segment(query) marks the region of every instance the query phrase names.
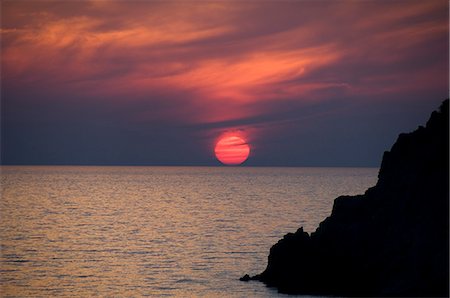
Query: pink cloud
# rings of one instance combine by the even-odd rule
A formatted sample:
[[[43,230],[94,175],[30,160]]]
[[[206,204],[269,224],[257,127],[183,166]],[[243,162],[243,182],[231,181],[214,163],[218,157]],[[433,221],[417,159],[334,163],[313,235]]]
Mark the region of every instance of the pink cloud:
[[[429,55],[441,49],[448,36],[447,1],[356,2],[350,1],[319,3],[302,1],[277,3],[231,2],[192,3],[176,2],[135,2],[131,5],[123,2],[101,2],[92,1],[53,5],[46,2],[3,2],[2,47],[3,80],[7,85],[35,88],[52,88],[63,94],[77,94],[81,98],[94,98],[118,106],[140,101],[158,102],[171,101],[174,95],[173,105],[160,104],[161,108],[138,111],[129,116],[138,121],[154,121],[164,118],[174,118],[191,123],[206,123],[223,122],[254,117],[272,113],[265,103],[269,101],[289,103],[293,101],[312,102],[327,100],[330,90],[346,96],[403,92],[409,88],[442,88],[445,80],[431,80],[430,76],[445,76],[445,68],[439,68],[435,63],[418,63],[417,59],[427,59]]]

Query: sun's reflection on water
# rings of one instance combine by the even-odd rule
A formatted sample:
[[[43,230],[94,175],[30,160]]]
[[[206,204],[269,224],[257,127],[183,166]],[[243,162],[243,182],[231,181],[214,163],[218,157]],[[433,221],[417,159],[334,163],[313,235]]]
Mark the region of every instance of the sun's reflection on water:
[[[140,167],[2,167],[1,232],[1,294],[7,296],[60,297],[172,295],[179,296],[241,296],[272,297],[279,294],[257,282],[243,283],[237,280],[244,273],[256,274],[264,269],[270,246],[286,233],[294,231],[302,224],[307,231],[313,231],[319,222],[329,214],[333,199],[339,195],[360,193],[376,182],[377,169],[276,168]]]

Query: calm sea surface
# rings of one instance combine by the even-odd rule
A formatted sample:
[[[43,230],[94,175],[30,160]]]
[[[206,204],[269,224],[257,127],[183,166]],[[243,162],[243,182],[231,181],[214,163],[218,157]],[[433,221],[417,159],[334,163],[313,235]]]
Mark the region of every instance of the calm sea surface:
[[[88,297],[97,296],[134,297],[138,296],[271,297],[284,296],[258,282],[243,283],[237,280],[245,273],[256,274],[264,270],[270,247],[285,234],[302,226],[311,233],[330,212],[334,198],[344,194],[359,194],[375,184],[378,168],[262,168],[240,167],[5,167],[1,168],[0,234],[0,297]]]

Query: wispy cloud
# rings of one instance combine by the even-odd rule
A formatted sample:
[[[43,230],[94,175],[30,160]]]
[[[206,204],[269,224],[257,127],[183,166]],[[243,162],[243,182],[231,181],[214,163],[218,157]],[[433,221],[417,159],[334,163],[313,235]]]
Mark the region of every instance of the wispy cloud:
[[[283,117],[306,106],[338,100],[364,100],[396,94],[405,97],[412,93],[446,89],[448,84],[448,1],[291,1],[277,2],[231,1],[195,2],[173,1],[77,1],[65,2],[43,1],[2,1],[1,40],[2,84],[11,90],[33,90],[41,95],[39,100],[62,101],[76,98],[80,104],[119,111],[116,116],[134,123],[155,123],[174,122],[184,125],[222,126],[223,130],[239,128],[239,122],[248,129],[254,129],[265,119],[283,122]]]

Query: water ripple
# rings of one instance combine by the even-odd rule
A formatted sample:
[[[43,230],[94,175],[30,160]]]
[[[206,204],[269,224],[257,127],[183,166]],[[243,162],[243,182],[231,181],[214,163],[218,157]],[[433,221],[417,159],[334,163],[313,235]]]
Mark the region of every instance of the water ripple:
[[[140,167],[11,167],[2,167],[2,199],[0,203],[0,265],[0,291],[4,297],[35,297],[150,296],[259,297],[284,296],[258,282],[242,283],[237,280],[243,273],[256,274],[264,269],[270,247],[287,232],[293,232],[300,226],[311,232],[330,213],[333,199],[340,195],[361,193],[376,182],[377,169],[276,168]]]

